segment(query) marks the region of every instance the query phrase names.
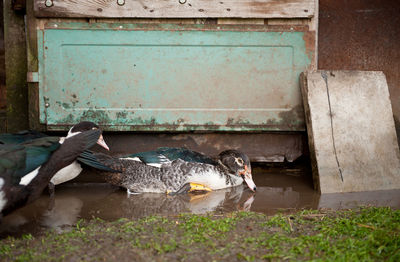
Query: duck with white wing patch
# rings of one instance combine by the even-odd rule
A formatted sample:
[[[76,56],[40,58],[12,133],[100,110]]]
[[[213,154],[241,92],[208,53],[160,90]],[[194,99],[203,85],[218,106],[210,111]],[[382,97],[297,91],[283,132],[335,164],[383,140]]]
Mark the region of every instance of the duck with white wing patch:
[[[67,138],[61,144],[60,137],[53,137],[47,136],[29,140],[19,144],[0,144],[0,216],[5,215],[22,206],[38,198],[53,176],[61,169],[69,165],[85,150],[93,146],[98,140],[101,134],[101,130],[96,129],[82,132],[74,136]]]
[[[105,178],[109,183],[123,187],[127,189],[129,193],[139,193],[148,192],[176,194],[197,191],[208,191],[237,186],[245,182],[252,191],[256,191],[256,186],[252,179],[250,162],[248,157],[239,151],[235,150],[228,150],[221,152],[217,157],[212,158],[185,148],[160,148],[154,151],[144,152],[130,155],[118,158],[99,153],[86,152],[81,155],[78,160],[101,171]]]
[[[77,161],[73,161],[71,164],[58,171],[52,178],[49,183],[49,191],[51,196],[55,195],[54,194],[54,190],[55,186],[73,179],[79,175],[82,171],[82,167]],[[99,130],[99,126],[91,121],[82,121],[71,128],[65,138],[61,138],[61,143],[66,139],[87,131],[92,130]],[[108,146],[105,142],[101,134],[96,143],[107,150],[109,150]]]

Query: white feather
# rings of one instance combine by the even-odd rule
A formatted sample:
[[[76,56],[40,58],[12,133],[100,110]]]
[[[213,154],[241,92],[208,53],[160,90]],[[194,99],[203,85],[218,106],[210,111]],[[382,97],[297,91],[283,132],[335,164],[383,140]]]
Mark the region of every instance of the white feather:
[[[81,173],[82,169],[80,164],[76,161],[73,162],[73,163],[63,168],[56,173],[50,181],[52,183],[55,185],[57,185],[73,179],[79,175]]]
[[[76,132],[72,132],[73,126],[69,131],[66,138],[69,138],[76,135],[82,133],[80,131]]]
[[[151,166],[159,168],[163,165],[159,163],[147,163],[148,166]]]
[[[60,137],[59,142],[61,144],[63,144],[67,138],[69,138],[81,133],[82,132],[71,132],[72,128],[71,128],[68,133],[66,137]]]
[[[121,160],[129,160],[133,161],[142,162],[138,157],[126,157],[124,158],[118,158]],[[157,163],[146,163],[147,165],[156,167],[160,168],[161,166],[161,164]]]
[[[19,184],[22,185],[26,186],[35,178],[38,173],[38,169],[39,170],[41,166],[39,166],[39,167],[29,173],[23,177],[21,179]]]
[[[222,176],[221,176],[211,169],[210,171],[206,171],[201,173],[196,174],[192,174],[188,176],[186,183],[196,183],[201,184],[208,187],[213,190],[216,190],[226,188],[231,186],[235,186],[239,185],[243,183],[243,179],[242,178],[237,176],[229,175],[232,179],[233,185],[228,185],[226,182],[226,178]]]
[[[60,137],[59,142],[61,144],[63,144],[65,141],[66,137]]]
[[[133,192],[128,189],[127,190],[128,196],[131,195],[138,195],[142,193],[134,192]]]
[[[158,155],[158,158],[161,163],[170,163],[171,162],[170,159],[169,159],[163,155]]]
[[[134,161],[143,162],[137,157],[132,158],[130,157],[126,157],[124,158],[118,158],[121,160],[130,160]]]
[[[4,184],[4,179],[0,177],[0,211],[2,211],[7,202],[7,199],[5,197],[5,193],[1,190]]]

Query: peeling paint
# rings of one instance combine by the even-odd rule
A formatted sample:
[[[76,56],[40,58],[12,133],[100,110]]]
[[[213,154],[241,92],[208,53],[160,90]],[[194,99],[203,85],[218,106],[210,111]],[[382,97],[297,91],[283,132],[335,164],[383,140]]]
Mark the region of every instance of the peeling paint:
[[[57,105],[44,108],[45,103],[41,103],[41,117],[51,130],[62,129],[81,120],[90,120],[101,124],[105,130],[118,131],[304,131],[304,115],[302,111],[298,81],[299,74],[310,66],[312,59],[309,55],[314,49],[307,27],[285,26],[276,27],[263,25],[256,26],[244,25],[237,26],[209,25],[154,25],[124,24],[121,31],[116,23],[57,23],[57,29],[51,21],[46,25],[37,40],[46,42],[47,50],[40,41],[39,48],[41,71],[39,85],[41,94]]]
[[[111,122],[112,122],[112,120],[105,111],[101,110],[88,110],[83,113],[82,118],[86,119],[90,120],[89,119],[99,124],[107,124]]]
[[[118,111],[116,115],[117,119],[126,119],[128,114],[127,112],[123,111],[119,112]]]

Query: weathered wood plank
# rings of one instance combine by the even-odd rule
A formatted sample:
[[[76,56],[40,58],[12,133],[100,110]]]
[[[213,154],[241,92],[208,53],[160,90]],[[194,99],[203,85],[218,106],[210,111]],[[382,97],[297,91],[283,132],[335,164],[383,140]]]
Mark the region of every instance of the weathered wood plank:
[[[400,154],[396,134],[386,78],[382,72],[366,71],[318,71],[302,74],[301,88],[305,112],[314,180],[322,193],[351,192],[400,189]]]
[[[259,24],[263,25],[265,22],[265,20],[260,18],[250,19],[232,18],[219,18],[218,20],[218,24],[225,24],[227,25],[232,24],[241,25],[245,24],[248,25]]]
[[[287,19],[276,18],[272,19],[268,19],[266,22],[266,24],[271,25],[307,25],[310,23],[310,19],[298,19],[300,18],[292,19]]]
[[[7,109],[7,132],[15,132],[28,127],[28,117],[27,94],[26,74],[27,70],[26,63],[26,54],[25,31],[24,16],[15,12],[11,7],[11,1],[4,1],[4,35],[5,57],[6,79]]]
[[[222,18],[226,17],[235,18],[290,18],[313,17],[315,10],[315,0],[265,0],[261,1],[253,0],[223,0],[219,1],[207,0],[192,1],[188,0],[142,0],[140,1],[132,0],[34,0],[35,15],[38,17],[110,17],[166,18],[201,18],[205,17]],[[117,3],[123,3],[121,6]]]
[[[37,31],[37,20],[33,14],[33,3],[29,0],[26,5],[26,34],[27,56],[27,68],[28,72],[38,72],[38,54]],[[45,131],[45,126],[40,124],[39,119],[39,88],[38,83],[34,83],[28,82],[28,102],[29,112],[28,110],[29,118],[29,128],[36,130]]]

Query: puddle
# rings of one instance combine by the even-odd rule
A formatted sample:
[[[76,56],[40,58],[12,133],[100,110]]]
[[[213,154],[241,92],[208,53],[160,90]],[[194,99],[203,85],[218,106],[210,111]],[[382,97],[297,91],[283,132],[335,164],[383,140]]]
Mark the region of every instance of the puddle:
[[[3,222],[0,226],[0,237],[11,235],[15,236],[27,233],[38,234],[50,228],[60,232],[75,224],[80,219],[90,219],[96,217],[109,221],[113,221],[122,217],[127,218],[138,218],[151,215],[175,215],[183,212],[201,214],[212,211],[223,213],[241,210],[260,212],[270,215],[274,214],[281,210],[288,212],[293,212],[300,209],[316,209],[320,208],[341,209],[353,208],[364,205],[383,206],[389,206],[395,208],[400,208],[400,190],[372,192],[320,195],[313,189],[309,173],[301,169],[260,168],[260,166],[253,169],[253,177],[257,186],[257,192],[253,193],[245,186],[216,191],[203,195],[191,195],[168,196],[164,194],[150,194],[128,195],[125,191],[107,184],[99,183],[79,183],[67,184],[56,187],[56,195],[53,209],[49,211],[49,197],[45,194],[35,202],[3,218]]]

